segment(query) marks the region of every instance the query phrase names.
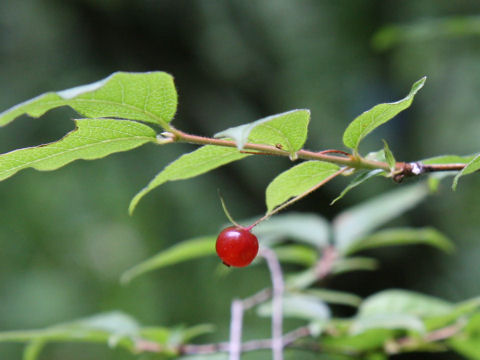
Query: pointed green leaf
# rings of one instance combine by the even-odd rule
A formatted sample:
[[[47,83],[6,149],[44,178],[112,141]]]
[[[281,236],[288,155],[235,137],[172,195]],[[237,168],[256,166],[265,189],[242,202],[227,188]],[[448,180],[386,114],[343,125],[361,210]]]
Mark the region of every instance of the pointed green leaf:
[[[68,105],[83,116],[88,117],[111,117],[145,121],[159,124],[165,128],[172,119],[176,111],[177,103],[177,96],[172,75],[162,72],[135,73],[117,72],[97,82],[57,92],[50,92],[12,107],[0,114],[0,126],[5,125],[12,121],[17,117],[24,114],[34,117],[38,117],[50,110],[57,107]]]
[[[351,182],[340,194],[338,197],[333,200],[330,204],[331,205],[335,204],[338,200],[342,199],[349,191],[365,182],[366,181],[373,177],[385,174],[385,171],[381,169],[377,169],[373,170],[367,170],[359,172],[359,173]]]
[[[414,83],[408,95],[403,99],[396,102],[380,104],[363,113],[350,123],[343,135],[343,141],[346,146],[357,151],[361,140],[364,138],[377,127],[385,123],[410,106],[416,93],[422,88],[426,80],[426,76]]]
[[[336,217],[333,222],[334,235],[334,239],[339,250],[343,252],[350,247],[353,242],[359,240],[364,237],[372,230],[395,218],[416,205],[428,195],[428,187],[423,183],[405,186],[378,196],[346,210]]]
[[[58,141],[44,145],[16,150],[0,155],[0,180],[6,179],[22,169],[31,168],[42,171],[55,170],[75,160],[82,159],[88,160],[101,158],[113,153],[129,150],[148,142],[156,142],[156,132],[151,128],[141,123],[124,120],[102,119],[83,119],[76,121],[77,128]]]
[[[247,124],[230,128],[214,135],[218,138],[230,138],[235,141],[240,151],[248,141],[253,143],[277,146],[282,149],[289,152],[293,155],[303,147],[307,137],[308,125],[310,118],[310,111],[305,109],[300,110],[294,110],[287,112],[270,116]]]
[[[438,156],[422,160],[420,162],[424,164],[445,164],[454,163],[465,164],[469,162],[474,159],[475,155],[462,156],[454,155],[441,155],[443,156]]]
[[[394,229],[389,229],[377,232],[358,241],[353,242],[345,251],[346,254],[351,254],[365,249],[388,246],[419,244],[423,244],[433,246],[450,254],[454,249],[454,245],[450,240],[437,230],[432,228],[423,228],[419,229],[407,228],[396,228]]]
[[[384,139],[383,141],[384,145],[384,149],[385,157],[391,171],[395,170],[396,162],[396,161],[393,154],[390,149],[387,142]]]
[[[237,149],[233,148],[210,145],[206,145],[190,153],[181,156],[162,170],[147,186],[134,196],[129,207],[129,213],[132,214],[135,208],[142,197],[155,188],[169,181],[182,180],[192,178],[229,163],[246,157],[250,155],[240,153]]]
[[[477,154],[471,161],[467,163],[463,169],[456,175],[453,181],[452,188],[455,191],[459,180],[462,176],[470,174],[479,170],[480,170],[480,154]]]
[[[302,294],[285,294],[283,298],[283,316],[293,318],[304,319],[309,321],[318,320],[327,320],[330,316],[330,311],[328,307],[325,303],[314,296]],[[272,316],[272,302],[268,302],[258,306],[257,312],[259,316],[268,317]]]
[[[215,254],[215,237],[200,237],[181,242],[161,252],[128,270],[121,276],[121,283],[127,283],[138,276],[148,272],[178,263],[197,258]]]
[[[272,211],[276,207],[293,197],[297,196],[306,192],[339,170],[337,165],[320,161],[306,161],[285,171],[276,177],[268,186],[266,192],[266,201],[268,212]]]
[[[254,232],[257,237],[261,238],[263,244],[269,244],[287,240],[291,240],[308,244],[320,248],[327,246],[328,244],[330,232],[330,226],[327,220],[317,214],[310,213],[301,213],[291,212],[289,213],[277,215],[259,224],[254,228]],[[244,223],[250,224],[257,219],[253,219]]]

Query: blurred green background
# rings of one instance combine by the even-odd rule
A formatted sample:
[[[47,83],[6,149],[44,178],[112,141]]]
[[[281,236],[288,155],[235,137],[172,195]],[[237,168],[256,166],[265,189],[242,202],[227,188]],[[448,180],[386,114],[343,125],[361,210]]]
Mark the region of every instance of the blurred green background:
[[[174,124],[187,132],[210,135],[225,128],[296,108],[312,109],[308,149],[341,148],[341,132],[354,117],[377,103],[402,99],[414,81],[427,74],[427,82],[410,109],[371,136],[362,147],[363,153],[381,148],[381,138],[387,139],[398,160],[411,161],[442,154],[468,154],[479,151],[480,36],[466,26],[439,34],[436,21],[452,16],[472,16],[480,12],[480,2],[463,0],[371,1],[270,0],[251,1],[175,0],[70,0],[1,0],[0,5],[0,110],[49,90],[58,90],[98,80],[117,70],[132,71],[164,70],[174,75],[180,96],[179,108]],[[264,212],[264,188],[275,175],[289,166],[287,159],[251,158],[195,179],[165,185],[144,199],[132,218],[127,215],[128,200],[164,166],[194,146],[176,145],[161,148],[150,145],[94,162],[79,161],[55,172],[41,173],[29,169],[0,184],[0,330],[41,327],[115,309],[127,312],[146,325],[164,325],[213,323],[218,331],[204,341],[227,339],[230,299],[249,295],[269,284],[268,272],[261,266],[235,271],[227,277],[218,276],[218,260],[210,257],[145,275],[124,288],[117,280],[122,271],[176,242],[197,236],[216,233],[226,221],[217,193],[219,188],[235,218],[248,218]],[[448,256],[420,246],[373,252],[381,260],[382,268],[377,272],[348,274],[335,279],[328,285],[365,296],[384,288],[397,287],[416,290],[455,301],[480,295],[480,250],[479,239],[480,197],[478,176],[464,177],[458,191],[452,194],[446,181],[440,191],[397,223],[439,228],[458,244],[456,255]],[[73,128],[74,112],[60,108],[37,120],[23,117],[0,131],[0,152],[53,141]],[[397,186],[381,178],[358,189],[331,208],[328,204],[347,182],[339,180],[294,206],[295,211],[316,212],[328,218],[375,193]],[[96,345],[50,345],[42,359],[130,359],[134,356]],[[381,28],[394,24],[410,24],[415,35],[389,39],[388,32],[375,47],[372,39]],[[249,315],[246,320],[245,340],[267,336],[269,322]],[[20,359],[22,345],[0,344],[0,359]],[[265,354],[245,358],[265,358]]]

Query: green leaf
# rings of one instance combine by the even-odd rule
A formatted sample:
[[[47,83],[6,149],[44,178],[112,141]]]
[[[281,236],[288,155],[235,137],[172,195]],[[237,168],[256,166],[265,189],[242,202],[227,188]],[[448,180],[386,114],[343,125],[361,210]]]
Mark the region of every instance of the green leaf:
[[[393,289],[382,291],[371,296],[364,300],[359,309],[359,316],[368,316],[386,314],[404,314],[413,315],[419,317],[437,316],[447,314],[454,308],[453,305],[441,299],[409,291]]]
[[[395,218],[416,205],[425,198],[428,193],[428,188],[423,182],[409,186],[405,186],[378,196],[364,202],[348,209],[336,217],[333,222],[334,236],[335,241],[340,251],[345,252],[354,242],[358,241],[374,229],[387,222]]]
[[[316,261],[318,257],[318,253],[310,247],[296,244],[294,245],[284,245],[273,249],[275,252],[279,261],[282,263],[291,263],[306,266],[312,266]]]
[[[352,243],[345,251],[346,254],[351,254],[365,249],[388,246],[419,244],[423,244],[433,246],[450,254],[454,249],[454,246],[452,242],[436,229],[430,228],[412,229],[414,228],[396,228],[394,229],[389,229],[377,232],[371,235]]]
[[[39,117],[51,109],[67,105],[85,117],[111,117],[145,121],[158,124],[168,129],[168,124],[175,114],[177,105],[177,95],[172,75],[162,72],[133,73],[117,72],[104,79],[91,84],[81,86],[57,92],[50,92],[39,96],[35,98],[17,105],[0,114],[0,126],[8,124],[17,117],[24,114],[34,117]]]
[[[210,236],[191,239],[175,245],[161,252],[128,270],[121,275],[121,283],[127,283],[144,273],[189,260],[215,254],[215,237]]]
[[[396,161],[393,154],[390,149],[387,142],[384,140],[383,139],[384,147],[384,151],[386,160],[388,165],[389,165],[390,171],[394,171],[396,166]]]
[[[418,317],[407,314],[386,313],[384,314],[378,314],[358,317],[354,320],[350,330],[351,334],[355,335],[360,334],[373,329],[398,329],[414,331],[420,333],[425,333],[425,328],[422,321]]]
[[[362,300],[359,296],[350,293],[339,291],[327,289],[320,289],[317,288],[313,289],[309,289],[304,291],[305,294],[317,297],[321,300],[327,303],[345,305],[357,307],[361,304]]]
[[[459,180],[462,176],[470,174],[479,170],[480,170],[480,154],[477,154],[471,161],[467,163],[463,169],[456,175],[453,181],[452,188],[455,191]]]
[[[465,164],[469,162],[474,159],[475,155],[464,156],[452,155],[443,155],[441,156],[437,156],[422,160],[420,162],[424,164],[443,164],[456,163]]]
[[[396,102],[380,104],[363,113],[350,123],[343,135],[343,141],[346,146],[357,151],[361,140],[364,138],[377,127],[385,123],[410,106],[416,93],[422,88],[426,80],[426,76],[414,83],[408,95],[403,99]]]
[[[296,242],[300,242],[312,245],[317,248],[322,248],[328,245],[330,230],[330,226],[327,220],[317,214],[309,213],[303,213],[289,212],[291,213],[282,214],[272,217],[267,220],[260,223],[254,228],[254,232],[257,237],[261,238],[263,244],[283,241],[286,240],[292,240]],[[250,223],[256,220],[245,222]]]
[[[140,199],[153,189],[169,181],[181,180],[191,178],[202,174],[226,164],[246,157],[250,155],[240,153],[237,149],[233,148],[210,145],[206,145],[190,153],[183,155],[163,169],[153,180],[132,199],[129,208],[129,213],[132,214]]]
[[[310,118],[310,111],[305,109],[300,110],[294,110],[279,114],[274,115],[255,121],[251,123],[227,129],[214,135],[216,138],[230,138],[235,141],[239,150],[243,149],[244,145],[249,141],[253,143],[277,146],[284,150],[289,152],[293,157],[296,152],[301,149],[307,139],[308,125]]]
[[[276,207],[282,204],[291,198],[304,193],[339,170],[338,165],[320,161],[306,161],[283,172],[274,179],[268,186],[266,192],[266,201],[268,212],[270,212]]]
[[[22,169],[31,168],[42,171],[55,170],[77,159],[98,159],[113,153],[133,149],[147,142],[152,142],[156,141],[154,129],[137,122],[123,120],[103,119],[84,119],[76,121],[77,128],[58,141],[44,145],[16,150],[0,155],[0,180],[6,179]]]
[[[285,294],[282,301],[283,311],[283,317],[302,319],[309,321],[320,320],[320,321],[327,320],[330,316],[330,311],[327,305],[316,297],[302,294]],[[272,301],[260,305],[257,309],[258,316],[268,317],[272,317]]]
[[[340,195],[331,202],[330,205],[332,205],[342,198],[351,190],[356,187],[360,185],[371,178],[374,177],[384,174],[385,174],[385,171],[381,169],[376,169],[374,170],[369,170],[361,171],[351,182],[340,194]]]

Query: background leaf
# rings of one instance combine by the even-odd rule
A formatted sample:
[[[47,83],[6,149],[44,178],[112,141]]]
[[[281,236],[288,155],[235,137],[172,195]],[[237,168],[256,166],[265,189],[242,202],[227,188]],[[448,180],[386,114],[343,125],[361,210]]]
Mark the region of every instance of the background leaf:
[[[423,78],[414,83],[408,95],[403,99],[396,102],[379,104],[360,115],[349,124],[343,135],[343,141],[346,146],[357,151],[361,140],[364,138],[377,127],[385,123],[410,106],[416,93],[422,88],[426,80],[426,77]]]
[[[453,190],[456,190],[457,185],[459,180],[462,176],[470,174],[479,170],[480,168],[480,154],[478,154],[469,162],[465,165],[464,169],[461,170],[454,178],[452,186]]]
[[[359,316],[368,316],[382,314],[405,314],[414,315],[419,317],[423,317],[443,315],[449,313],[453,308],[452,304],[438,298],[433,297],[409,291],[393,289],[394,290],[385,290],[366,298],[359,308]]]
[[[68,323],[61,324],[47,328],[38,330],[24,330],[0,332],[0,342],[26,342],[33,341],[32,348],[29,349],[26,356],[34,356],[38,354],[40,343],[55,342],[82,342],[105,343],[112,347],[120,346],[129,350],[133,350],[135,340],[140,336],[140,328],[138,324],[134,319],[127,315],[117,311],[101,314]]]
[[[300,110],[294,110],[279,114],[274,115],[255,121],[251,123],[230,128],[214,135],[218,138],[230,138],[235,141],[239,150],[243,149],[244,145],[249,141],[253,143],[264,144],[275,146],[280,145],[282,149],[289,152],[293,155],[297,151],[301,149],[307,138],[308,126],[310,118],[310,111],[305,109]]]
[[[291,263],[306,266],[312,266],[316,261],[318,257],[318,252],[310,247],[305,246],[297,244],[291,245],[284,245],[279,247],[275,247],[274,250],[278,259],[282,263]]]
[[[301,194],[305,192],[340,169],[337,165],[320,161],[306,161],[283,172],[274,179],[268,186],[266,190],[266,201],[268,212],[272,211],[276,207],[280,205],[291,198]]]
[[[452,242],[436,229],[430,228],[412,229],[414,228],[394,228],[377,232],[358,241],[356,241],[349,247],[345,251],[346,254],[351,254],[366,249],[387,246],[418,244],[423,244],[432,246],[444,251],[450,253],[454,250],[454,246]]]
[[[128,270],[121,276],[121,282],[126,283],[138,276],[151,271],[164,267],[196,258],[215,254],[215,245],[216,237],[212,236],[208,237],[202,237],[184,241],[169,248],[161,252]]]
[[[76,121],[77,128],[58,141],[44,145],[16,150],[0,155],[0,180],[6,179],[22,169],[31,168],[44,171],[57,169],[75,160],[82,159],[92,160],[104,157],[113,153],[129,150],[148,142],[156,142],[156,132],[151,128],[141,123],[123,120],[103,119],[83,119]]]
[[[339,291],[322,288],[315,288],[313,289],[309,289],[304,291],[305,294],[311,295],[317,297],[323,301],[327,303],[335,304],[346,305],[357,307],[361,304],[362,300],[359,296],[350,293]]]
[[[301,294],[285,294],[283,298],[283,311],[284,317],[288,317],[302,319],[309,321],[320,320],[327,320],[330,316],[330,311],[328,307],[325,303],[314,296]],[[257,308],[257,313],[261,316],[269,317],[272,316],[272,302],[268,302],[261,305]]]
[[[428,187],[423,183],[406,186],[380,195],[348,209],[337,216],[333,221],[334,239],[337,246],[342,252],[346,251],[355,242],[359,240],[369,233],[369,232],[413,207],[423,200],[428,193]]]
[[[261,239],[263,244],[271,244],[287,240],[292,240],[296,242],[300,242],[315,246],[317,248],[321,248],[328,245],[330,230],[330,226],[326,219],[317,214],[311,213],[306,213],[288,212],[290,213],[280,214],[270,218],[262,222],[255,227],[253,231],[257,237]],[[250,224],[257,219],[244,222]]]
[[[210,145],[206,145],[190,153],[183,155],[163,169],[147,186],[134,196],[129,207],[129,213],[132,214],[136,206],[143,196],[152,190],[168,181],[182,180],[194,177],[202,174],[228,163],[247,157],[250,155],[240,153],[237,149],[233,148]]]
[[[57,92],[52,92],[44,94],[15,106],[5,111],[0,114],[0,126],[5,125],[24,113],[33,117],[37,117],[54,108],[67,105],[85,117],[113,117],[151,122],[158,124],[168,129],[168,123],[173,119],[177,105],[177,95],[172,76],[163,72],[133,73],[117,72],[104,79],[91,84],[81,86]]]

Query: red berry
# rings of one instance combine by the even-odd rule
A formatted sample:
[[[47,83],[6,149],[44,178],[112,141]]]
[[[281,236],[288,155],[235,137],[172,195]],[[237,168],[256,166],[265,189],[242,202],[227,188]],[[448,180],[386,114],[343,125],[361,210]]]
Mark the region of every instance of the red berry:
[[[257,255],[259,247],[257,237],[248,230],[243,228],[233,226],[224,229],[217,238],[216,245],[216,252],[227,266],[244,267],[250,264]]]

